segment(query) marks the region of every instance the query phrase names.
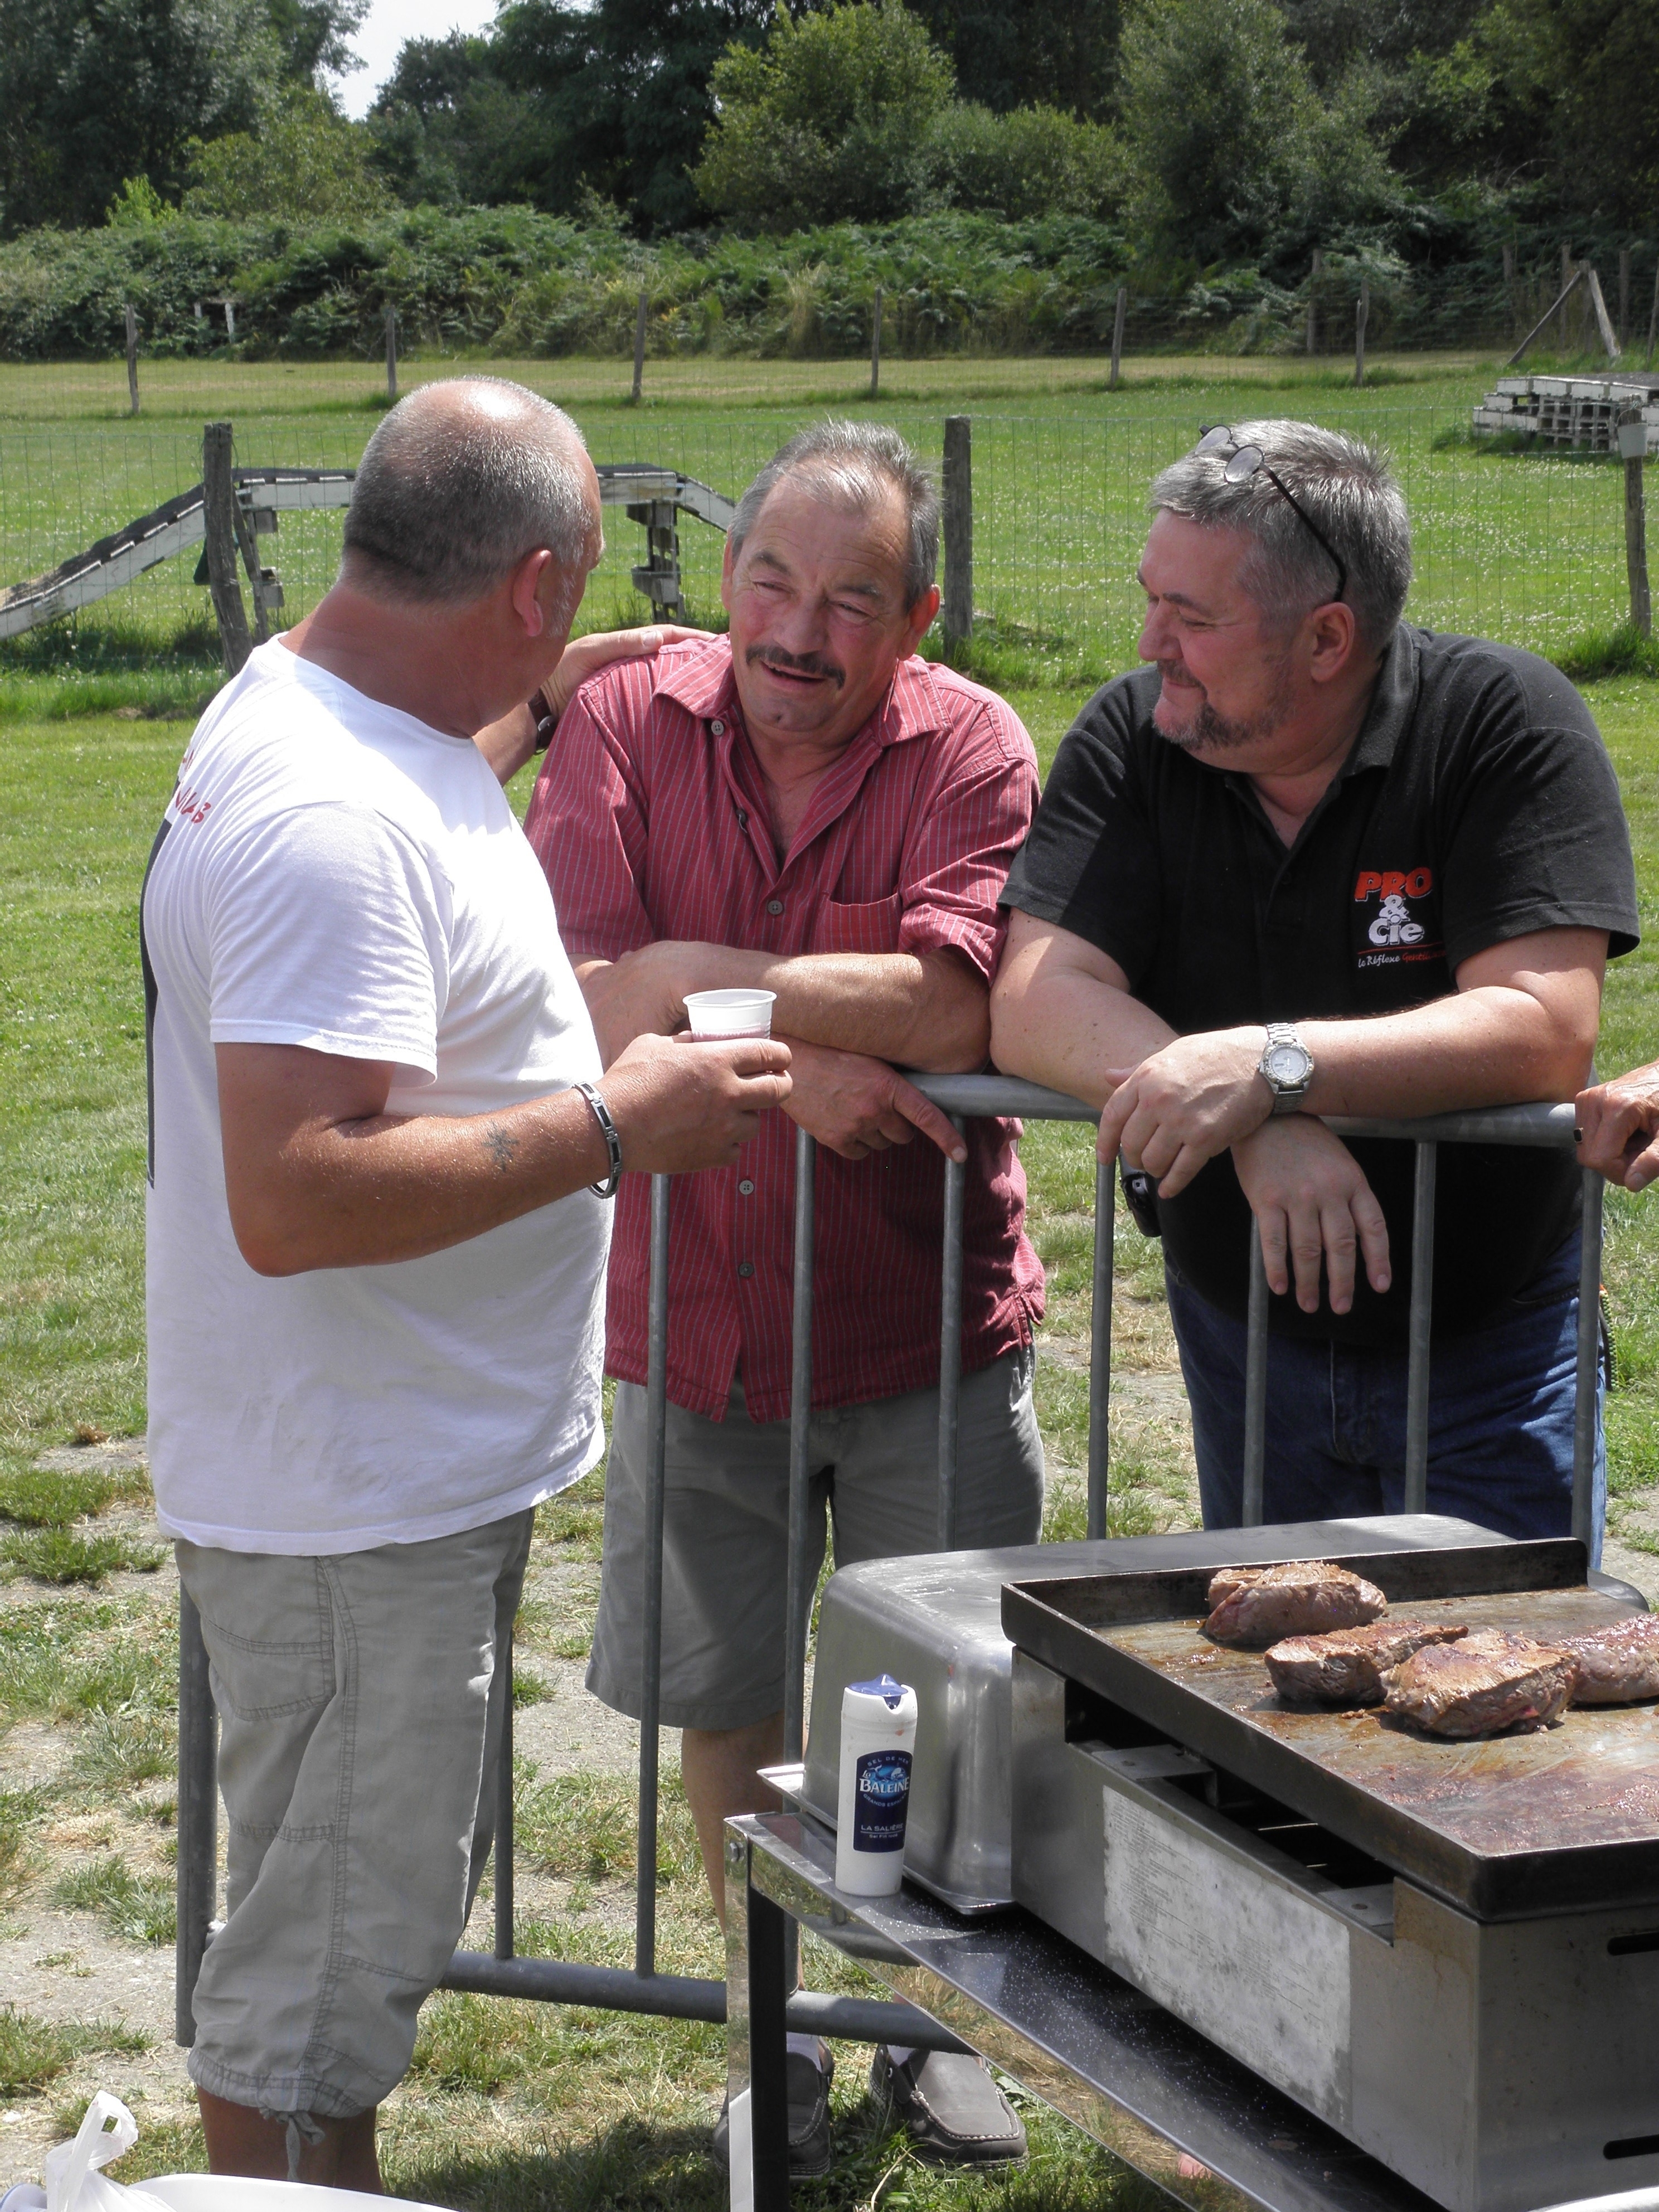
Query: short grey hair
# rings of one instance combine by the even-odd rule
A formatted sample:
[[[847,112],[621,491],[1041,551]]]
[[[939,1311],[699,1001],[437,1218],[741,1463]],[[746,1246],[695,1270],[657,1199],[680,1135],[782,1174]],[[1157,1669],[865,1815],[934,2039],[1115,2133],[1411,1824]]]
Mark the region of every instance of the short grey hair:
[[[575,457],[585,448],[576,424],[554,404],[509,380],[480,376],[442,380],[416,389],[388,412],[368,442],[356,473],[344,526],[343,573],[366,571],[363,580],[398,599],[463,605],[483,597],[501,585],[528,553],[544,546],[574,579],[584,580],[593,527],[591,490]]]
[[[909,532],[904,586],[906,607],[913,607],[933,586],[938,562],[939,503],[937,484],[898,431],[880,424],[830,419],[805,429],[790,440],[758,473],[739,500],[729,535],[734,560],[772,492],[785,477],[799,476],[833,502],[855,512],[869,512],[896,489],[905,501]]]
[[[1308,422],[1266,418],[1232,425],[1235,447],[1257,447],[1340,556],[1347,570],[1346,597],[1362,641],[1374,652],[1383,651],[1401,618],[1412,578],[1411,538],[1407,509],[1387,453],[1380,447]],[[1232,528],[1255,541],[1240,573],[1241,584],[1270,618],[1290,623],[1329,598],[1334,584],[1329,556],[1262,468],[1239,483],[1226,480],[1227,452],[1204,455],[1190,453],[1159,473],[1151,488],[1151,506],[1180,514],[1205,526]]]

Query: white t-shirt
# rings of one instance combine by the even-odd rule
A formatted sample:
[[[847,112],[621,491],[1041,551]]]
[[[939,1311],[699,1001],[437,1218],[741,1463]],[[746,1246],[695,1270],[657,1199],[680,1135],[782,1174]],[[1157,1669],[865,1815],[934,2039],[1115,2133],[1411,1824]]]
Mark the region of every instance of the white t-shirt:
[[[275,641],[259,648],[202,719],[185,758],[144,890],[143,937],[155,987],[148,1262],[150,1459],[162,1528],[202,1545],[254,1553],[322,1554],[440,1537],[529,1507],[583,1474],[600,1456],[604,1281],[611,1208],[586,1189],[442,1252],[398,1263],[262,1278],[242,1260],[232,1234],[225,1188],[214,1045],[270,1042],[396,1064],[389,1114],[477,1115],[550,1094],[600,1072],[593,1030],[560,937],[546,878],[477,746],[377,702]]]

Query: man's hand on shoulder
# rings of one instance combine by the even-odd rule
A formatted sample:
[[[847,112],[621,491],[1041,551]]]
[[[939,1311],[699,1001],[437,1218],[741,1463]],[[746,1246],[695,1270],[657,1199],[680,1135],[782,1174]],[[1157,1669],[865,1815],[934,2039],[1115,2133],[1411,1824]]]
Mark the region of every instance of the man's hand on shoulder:
[[[1579,1093],[1575,1105],[1581,1137],[1580,1164],[1635,1193],[1644,1189],[1659,1176],[1659,1061],[1637,1069]]]
[[[884,1060],[792,1040],[791,1075],[793,1089],[786,1110],[817,1140],[845,1158],[857,1161],[873,1152],[911,1143],[919,1131],[958,1164],[966,1160],[966,1146],[950,1119]]]
[[[558,665],[543,689],[556,715],[562,714],[577,689],[602,669],[619,660],[653,657],[665,647],[704,640],[710,633],[682,625],[658,624],[639,629],[590,634],[572,641],[565,648]]]
[[[625,1170],[674,1175],[733,1163],[743,1147],[758,1134],[760,1114],[789,1104],[792,1090],[789,1048],[774,1039],[698,1041],[641,1036],[619,1054],[605,1075],[602,1094],[617,1127]]]
[[[1267,1283],[1280,1296],[1291,1288],[1292,1271],[1297,1305],[1310,1315],[1319,1310],[1322,1261],[1333,1314],[1346,1314],[1352,1308],[1357,1258],[1363,1257],[1367,1279],[1379,1294],[1391,1283],[1388,1231],[1382,1209],[1352,1152],[1321,1121],[1304,1115],[1268,1121],[1231,1147],[1238,1179],[1260,1227]]]
[[[1128,1164],[1158,1178],[1159,1196],[1171,1198],[1188,1185],[1204,1164],[1257,1129],[1272,1115],[1273,1094],[1257,1070],[1264,1046],[1264,1030],[1255,1027],[1201,1032],[1174,1039],[1127,1073],[1106,1100],[1099,1127],[1098,1157],[1108,1162],[1121,1151]]]

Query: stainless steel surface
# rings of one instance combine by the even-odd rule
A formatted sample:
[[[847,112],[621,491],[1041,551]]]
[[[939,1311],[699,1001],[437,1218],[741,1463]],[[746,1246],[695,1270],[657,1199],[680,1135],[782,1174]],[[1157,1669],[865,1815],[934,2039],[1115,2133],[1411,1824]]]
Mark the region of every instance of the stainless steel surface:
[[[816,1142],[805,1127],[796,1128],[793,1267],[792,1366],[787,1516],[785,1663],[785,1753],[797,1759],[801,1754],[805,1715],[805,1672],[810,1600],[802,1565],[807,1553],[810,1486],[809,1442],[811,1407]]]
[[[1011,1643],[1002,1624],[1002,1585],[1152,1574],[1176,1568],[1200,1575],[1236,1560],[1350,1555],[1451,1545],[1502,1547],[1506,1540],[1464,1522],[1427,1515],[1284,1525],[1247,1531],[1192,1531],[1165,1536],[1018,1547],[866,1562],[832,1575],[821,1599],[803,1804],[833,1829],[837,1815],[841,1697],[846,1684],[887,1670],[915,1686],[920,1712],[904,1856],[907,1875],[962,1911],[982,1911],[1012,1900]]]
[[[1065,1679],[1016,1652],[1017,1884],[1022,1900],[1058,1931],[1455,2212],[1525,2212],[1542,2197],[1593,2194],[1617,2166],[1644,2183],[1659,2179],[1658,2091],[1645,2025],[1659,1989],[1659,1938],[1651,1911],[1609,1905],[1497,1924],[1478,1923],[1170,1741],[1100,1741]]]
[[[1431,1141],[1419,1141],[1415,1148],[1411,1287],[1408,1321],[1408,1368],[1402,1504],[1407,1512],[1425,1512],[1427,1505],[1428,1428],[1437,1146]],[[1356,1267],[1363,1265],[1363,1257],[1356,1255]]]
[[[1572,1105],[1537,1103],[1468,1110],[1398,1121],[1367,1116],[1325,1116],[1326,1126],[1340,1136],[1379,1137],[1416,1142],[1464,1142],[1571,1150],[1575,1147],[1576,1115]]]
[[[893,1899],[842,1899],[833,1887],[833,1848],[796,1817],[780,1815],[728,1822],[728,1896],[734,1894],[740,1867],[734,1844],[746,1848],[752,1888],[838,1948],[860,1931],[882,1938],[882,1955],[856,1961],[1194,2212],[1425,2212],[1431,2201],[1119,1978],[1081,1957],[1074,1948],[1023,1912],[969,1926],[908,1885]],[[733,2004],[731,2083],[746,2080],[750,2051]],[[747,1967],[739,1949],[729,1958],[729,1978],[735,1989]],[[773,2212],[757,2192],[755,2212]]]
[[[1116,1710],[1280,1802],[1478,1920],[1508,1921],[1603,1906],[1659,1910],[1659,1723],[1651,1706],[1574,1709],[1553,1729],[1460,1743],[1425,1737],[1377,1711],[1337,1712],[1291,1708],[1275,1696],[1261,1656],[1206,1643],[1193,1614],[1193,1577],[1174,1575],[1126,1583],[1043,1584],[1006,1592],[1005,1621],[1027,1650]],[[1352,1561],[1417,1617],[1528,1630],[1545,1641],[1640,1610],[1623,1598],[1565,1581],[1581,1546],[1559,1542]]]
[[[642,1601],[642,1656],[635,1923],[635,1973],[647,1978],[654,1974],[659,1742],[658,1722],[660,1682],[662,1556],[665,1508],[668,1283],[672,1177],[659,1174],[652,1177],[650,1203],[650,1271],[648,1291],[647,1523]]]
[[[1269,1341],[1268,1289],[1259,1226],[1253,1219],[1249,1231],[1249,1283],[1247,1315],[1243,1468],[1241,1510],[1243,1525],[1248,1528],[1261,1525],[1264,1511],[1266,1441],[1266,1404]]]
[[[1095,1177],[1095,1224],[1092,1267],[1089,1401],[1087,1537],[1097,1541],[1107,1537],[1109,1495],[1109,1395],[1116,1176],[1115,1163],[1097,1161]]]

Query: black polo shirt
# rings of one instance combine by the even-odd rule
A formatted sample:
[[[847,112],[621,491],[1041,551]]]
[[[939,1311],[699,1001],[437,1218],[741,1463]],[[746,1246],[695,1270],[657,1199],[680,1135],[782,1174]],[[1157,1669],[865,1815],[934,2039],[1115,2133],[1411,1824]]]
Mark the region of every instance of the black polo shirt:
[[[1344,767],[1287,848],[1246,776],[1198,762],[1159,735],[1151,720],[1161,680],[1151,666],[1111,682],[1090,701],[1060,747],[1030,836],[1014,863],[1003,902],[1090,941],[1118,962],[1134,994],[1183,1035],[1249,1023],[1393,1013],[1452,993],[1459,964],[1491,945],[1534,931],[1573,926],[1607,931],[1613,955],[1633,948],[1639,931],[1628,836],[1614,774],[1584,700],[1553,665],[1522,650],[1401,626],[1387,653],[1364,723]],[[1447,1145],[1439,1155],[1434,1301],[1437,1334],[1470,1329],[1529,1284],[1577,1223],[1580,1188],[1576,1161],[1559,1151]],[[1404,1340],[1409,1295],[1413,1148],[1394,1139],[1352,1143],[1389,1220],[1394,1286],[1381,1298],[1360,1280],[1349,1316],[1303,1315],[1289,1295],[1272,1301],[1275,1331],[1364,1344]],[[1200,1295],[1241,1318],[1247,1309],[1249,1212],[1229,1155],[1220,1156],[1160,1211],[1168,1257]]]

